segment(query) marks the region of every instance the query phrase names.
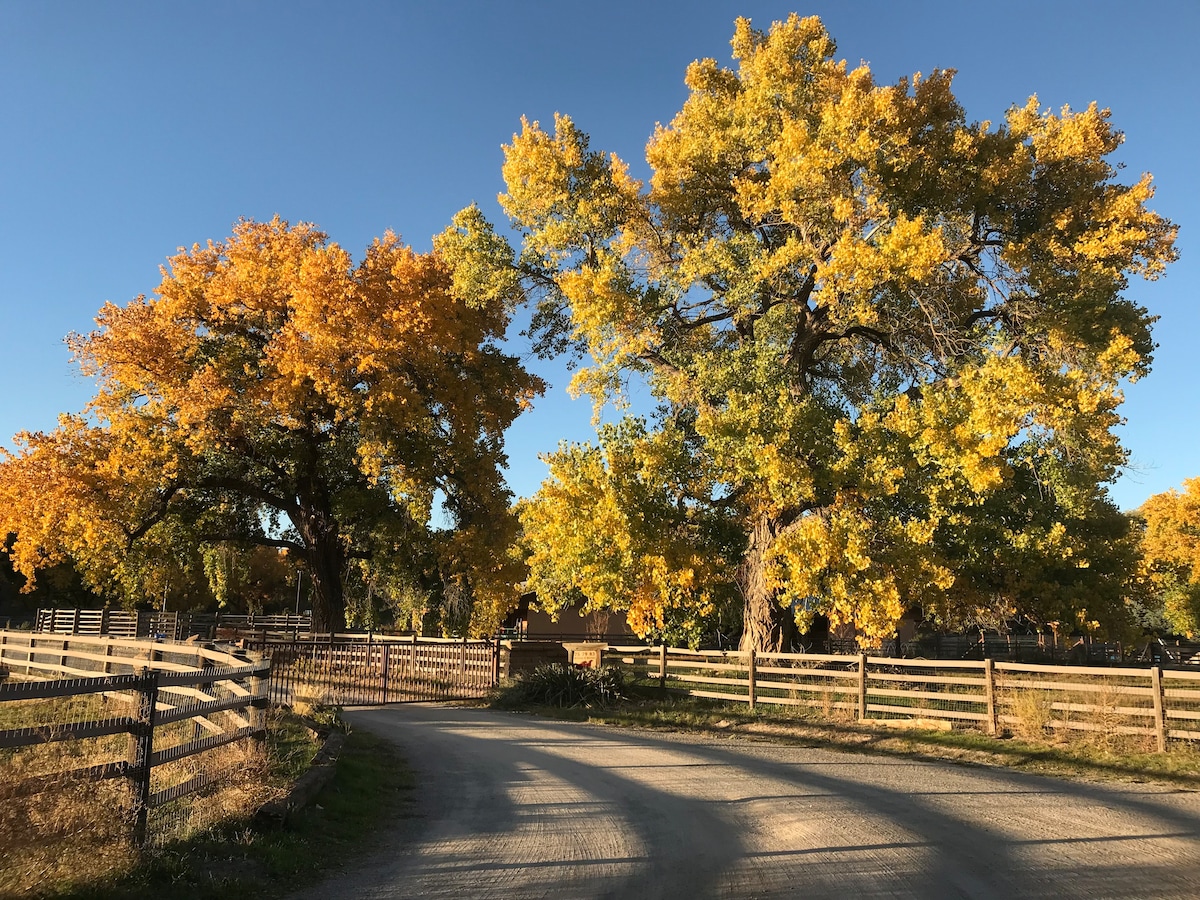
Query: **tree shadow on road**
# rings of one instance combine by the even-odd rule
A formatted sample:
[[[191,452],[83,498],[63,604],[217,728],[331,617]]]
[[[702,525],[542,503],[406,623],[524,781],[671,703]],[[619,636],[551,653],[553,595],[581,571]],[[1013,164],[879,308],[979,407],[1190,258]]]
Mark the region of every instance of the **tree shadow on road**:
[[[1019,773],[957,767],[910,760],[841,758],[786,745],[744,744],[566,724],[481,710],[413,706],[354,713],[351,721],[399,743],[424,784],[424,819],[404,853],[371,876],[381,880],[346,895],[374,896],[715,898],[769,896],[1052,897],[1194,897],[1200,889],[1200,811],[1134,789],[1074,783]],[[804,839],[783,848],[770,823],[787,819]],[[1048,833],[1063,820],[1043,812],[1062,807],[1077,826],[1067,835]],[[737,797],[738,779],[754,782],[755,793]]]

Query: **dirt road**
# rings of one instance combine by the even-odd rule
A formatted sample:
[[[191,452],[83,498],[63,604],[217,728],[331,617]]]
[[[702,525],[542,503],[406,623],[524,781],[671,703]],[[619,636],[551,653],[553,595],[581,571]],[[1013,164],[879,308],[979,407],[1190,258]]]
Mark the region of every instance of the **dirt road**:
[[[350,712],[353,724],[397,743],[419,779],[414,816],[396,824],[386,851],[304,895],[310,898],[632,898],[933,898],[1200,898],[1200,794],[1153,785],[1078,783],[981,768],[890,759],[763,743],[566,724],[482,710],[411,705]]]

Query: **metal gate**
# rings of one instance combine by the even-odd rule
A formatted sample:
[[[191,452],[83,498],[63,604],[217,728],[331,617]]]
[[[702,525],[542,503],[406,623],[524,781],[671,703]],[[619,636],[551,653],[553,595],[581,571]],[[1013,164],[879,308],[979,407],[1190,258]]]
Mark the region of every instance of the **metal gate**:
[[[298,701],[332,706],[373,705],[407,701],[481,698],[487,695],[499,679],[499,642],[415,638],[402,641],[308,642],[283,638],[252,642],[253,648],[269,654],[272,663],[269,693],[273,702],[291,705]]]

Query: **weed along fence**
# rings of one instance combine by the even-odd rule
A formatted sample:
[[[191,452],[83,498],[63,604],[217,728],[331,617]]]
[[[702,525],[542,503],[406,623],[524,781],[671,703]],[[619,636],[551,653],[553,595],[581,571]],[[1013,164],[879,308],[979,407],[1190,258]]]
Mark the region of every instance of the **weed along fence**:
[[[92,797],[99,789],[96,783],[122,779],[129,791],[113,795],[113,815],[125,815],[136,843],[159,842],[211,824],[213,790],[247,768],[247,754],[264,735],[269,661],[198,645],[115,638],[0,631],[0,668],[8,677],[0,682],[0,802],[26,801],[36,808],[40,795],[74,785]]]
[[[624,647],[605,650],[603,663],[622,667],[638,678],[657,680],[665,687],[697,697],[741,703],[800,707],[819,715],[859,719],[930,719],[976,727],[993,734],[1003,730],[1026,735],[1076,731],[1142,737],[1164,750],[1170,740],[1200,741],[1200,671],[1161,669],[1061,666],[958,660],[917,660],[862,656],[680,650],[666,647]]]
[[[272,702],[293,705],[298,702],[340,706],[370,705],[419,700],[471,699],[486,696],[499,679],[501,646],[498,642],[430,638],[414,636],[364,640],[347,636],[307,641],[294,637],[270,635],[247,638],[245,645],[270,657],[272,667],[269,692]]]

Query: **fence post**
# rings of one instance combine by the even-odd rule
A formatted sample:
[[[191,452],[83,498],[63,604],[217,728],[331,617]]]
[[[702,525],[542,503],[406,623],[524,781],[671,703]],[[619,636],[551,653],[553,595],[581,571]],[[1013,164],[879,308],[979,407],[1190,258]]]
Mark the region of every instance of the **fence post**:
[[[659,676],[660,684],[660,688],[665,689],[667,674],[667,647],[664,641],[660,646]]]
[[[270,671],[270,664],[269,659],[265,653],[257,654],[259,666],[266,668],[266,674],[260,669],[250,679],[251,702],[247,710],[249,724],[255,731],[251,736],[256,751],[261,751],[265,744],[266,715],[268,678]]]
[[[493,649],[492,668],[492,686],[499,685],[501,666],[501,640],[498,635],[494,641]]]
[[[460,677],[460,681],[465,679],[466,669],[467,645],[467,636],[464,630],[464,633],[461,646],[460,657],[460,669],[459,673]]]
[[[417,652],[418,636],[415,631],[413,632],[410,653],[410,677],[415,679],[417,671]]]
[[[987,722],[989,735],[996,735],[998,731],[998,721],[995,691],[994,660],[990,656],[984,660],[985,689],[988,717]]]
[[[756,649],[752,648],[749,650],[748,671],[748,700],[749,709],[753,711],[756,705]]]
[[[386,642],[381,644],[381,673],[382,701],[385,705],[388,701],[388,685],[390,657],[390,645]]]
[[[129,769],[134,805],[133,837],[136,847],[144,846],[147,839],[147,832],[152,766],[154,716],[158,690],[159,673],[148,668],[143,668],[136,688],[137,698],[137,710],[130,730],[129,753]]]
[[[865,721],[867,712],[867,656],[864,652],[859,655],[858,675],[859,677],[858,718],[860,722]]]
[[[1166,725],[1165,710],[1162,680],[1162,670],[1160,666],[1151,667],[1152,692],[1154,706],[1155,726],[1158,752],[1166,752]]]

